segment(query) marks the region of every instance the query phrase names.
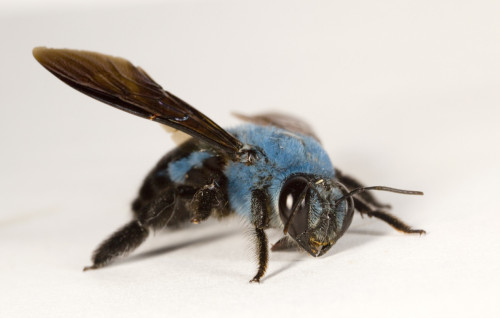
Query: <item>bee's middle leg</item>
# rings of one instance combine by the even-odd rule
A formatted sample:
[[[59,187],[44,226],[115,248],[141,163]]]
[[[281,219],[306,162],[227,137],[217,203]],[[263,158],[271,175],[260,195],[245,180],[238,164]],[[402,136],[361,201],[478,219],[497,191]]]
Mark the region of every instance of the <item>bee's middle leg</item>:
[[[216,210],[220,212],[225,211],[227,207],[224,205],[227,201],[223,190],[213,182],[211,184],[201,187],[193,196],[191,203],[192,214],[191,223],[197,224],[207,219],[211,214],[212,210]]]

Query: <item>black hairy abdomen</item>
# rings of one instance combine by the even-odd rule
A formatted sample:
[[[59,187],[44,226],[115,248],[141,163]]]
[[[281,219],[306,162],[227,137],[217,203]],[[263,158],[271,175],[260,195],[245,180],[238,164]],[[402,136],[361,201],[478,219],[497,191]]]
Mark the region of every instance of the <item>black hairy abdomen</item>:
[[[138,197],[132,202],[132,208],[133,212],[138,219],[151,217],[158,213],[163,209],[170,206],[172,210],[168,215],[162,226],[175,226],[192,218],[193,214],[192,207],[197,205],[193,202],[193,198],[198,191],[210,184],[216,184],[220,190],[214,198],[204,198],[210,200],[212,207],[219,216],[224,216],[230,213],[228,205],[227,183],[227,179],[223,172],[227,159],[224,154],[220,154],[214,151],[214,156],[205,159],[200,167],[193,168],[188,171],[184,182],[178,183],[171,180],[168,173],[169,164],[186,157],[192,153],[207,148],[206,144],[197,140],[191,139],[166,154],[148,174],[144,180],[139,192]]]

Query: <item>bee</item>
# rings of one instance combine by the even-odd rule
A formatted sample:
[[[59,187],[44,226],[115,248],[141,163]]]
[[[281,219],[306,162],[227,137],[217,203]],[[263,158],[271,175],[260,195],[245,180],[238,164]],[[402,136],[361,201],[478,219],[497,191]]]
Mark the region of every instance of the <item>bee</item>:
[[[283,236],[270,249],[274,251],[295,247],[305,251],[314,257],[323,256],[350,227],[354,212],[380,219],[401,232],[423,234],[424,230],[414,229],[386,211],[391,206],[380,203],[368,190],[378,190],[420,196],[423,192],[403,190],[380,186],[366,187],[356,180],[335,168],[310,126],[291,116],[273,113],[252,116],[237,115],[248,124],[231,129],[223,129],[209,118],[176,96],[166,91],[143,70],[124,59],[93,52],[39,47],[33,50],[33,55],[48,71],[73,88],[96,99],[119,109],[170,127],[189,135],[189,139],[165,155],[147,175],[132,206],[133,219],[100,244],[92,256],[93,264],[83,270],[98,269],[108,264],[118,257],[131,252],[144,242],[150,232],[189,222],[197,224],[211,217],[221,218],[234,214],[241,216],[251,224],[259,267],[251,282],[259,282],[266,272],[269,255],[268,239],[265,230],[271,228],[281,229]]]

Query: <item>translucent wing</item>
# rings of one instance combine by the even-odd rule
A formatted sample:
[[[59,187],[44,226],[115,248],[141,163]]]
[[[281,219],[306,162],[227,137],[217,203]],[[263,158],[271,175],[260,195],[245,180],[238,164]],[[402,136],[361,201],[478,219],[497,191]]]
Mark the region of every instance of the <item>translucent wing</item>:
[[[309,124],[299,119],[292,116],[287,115],[278,113],[268,113],[257,115],[251,116],[235,113],[234,114],[237,118],[260,125],[269,126],[273,126],[312,137],[319,141],[320,141]]]
[[[63,49],[51,49],[39,47],[33,50],[34,57],[47,69],[57,77],[70,86],[92,97],[117,108],[138,116],[152,120],[179,130],[209,143],[220,149],[232,153],[238,152],[242,146],[241,142],[220,127],[206,116],[185,102],[166,91],[152,79],[140,68],[133,65],[125,59],[92,52]]]

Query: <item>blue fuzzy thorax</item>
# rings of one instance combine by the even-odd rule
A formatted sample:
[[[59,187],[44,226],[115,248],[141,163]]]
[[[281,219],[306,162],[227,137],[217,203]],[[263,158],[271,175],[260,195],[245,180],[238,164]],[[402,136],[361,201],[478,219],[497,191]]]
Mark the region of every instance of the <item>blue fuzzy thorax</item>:
[[[311,174],[326,178],[333,178],[336,173],[327,154],[317,140],[312,137],[290,132],[282,129],[270,126],[244,125],[228,131],[243,143],[258,150],[258,158],[251,166],[243,162],[229,162],[224,170],[228,180],[228,189],[230,205],[233,210],[247,219],[251,220],[251,194],[254,189],[266,189],[271,197],[271,204],[274,212],[271,218],[272,226],[277,226],[280,222],[277,215],[279,194],[283,183],[287,177],[295,173]]]
[[[213,153],[209,152],[202,151],[198,151],[192,153],[188,156],[179,160],[171,162],[168,166],[168,175],[172,181],[179,183],[184,182],[187,174],[190,169],[195,168],[200,168],[202,165],[204,160],[209,158],[213,156]]]

